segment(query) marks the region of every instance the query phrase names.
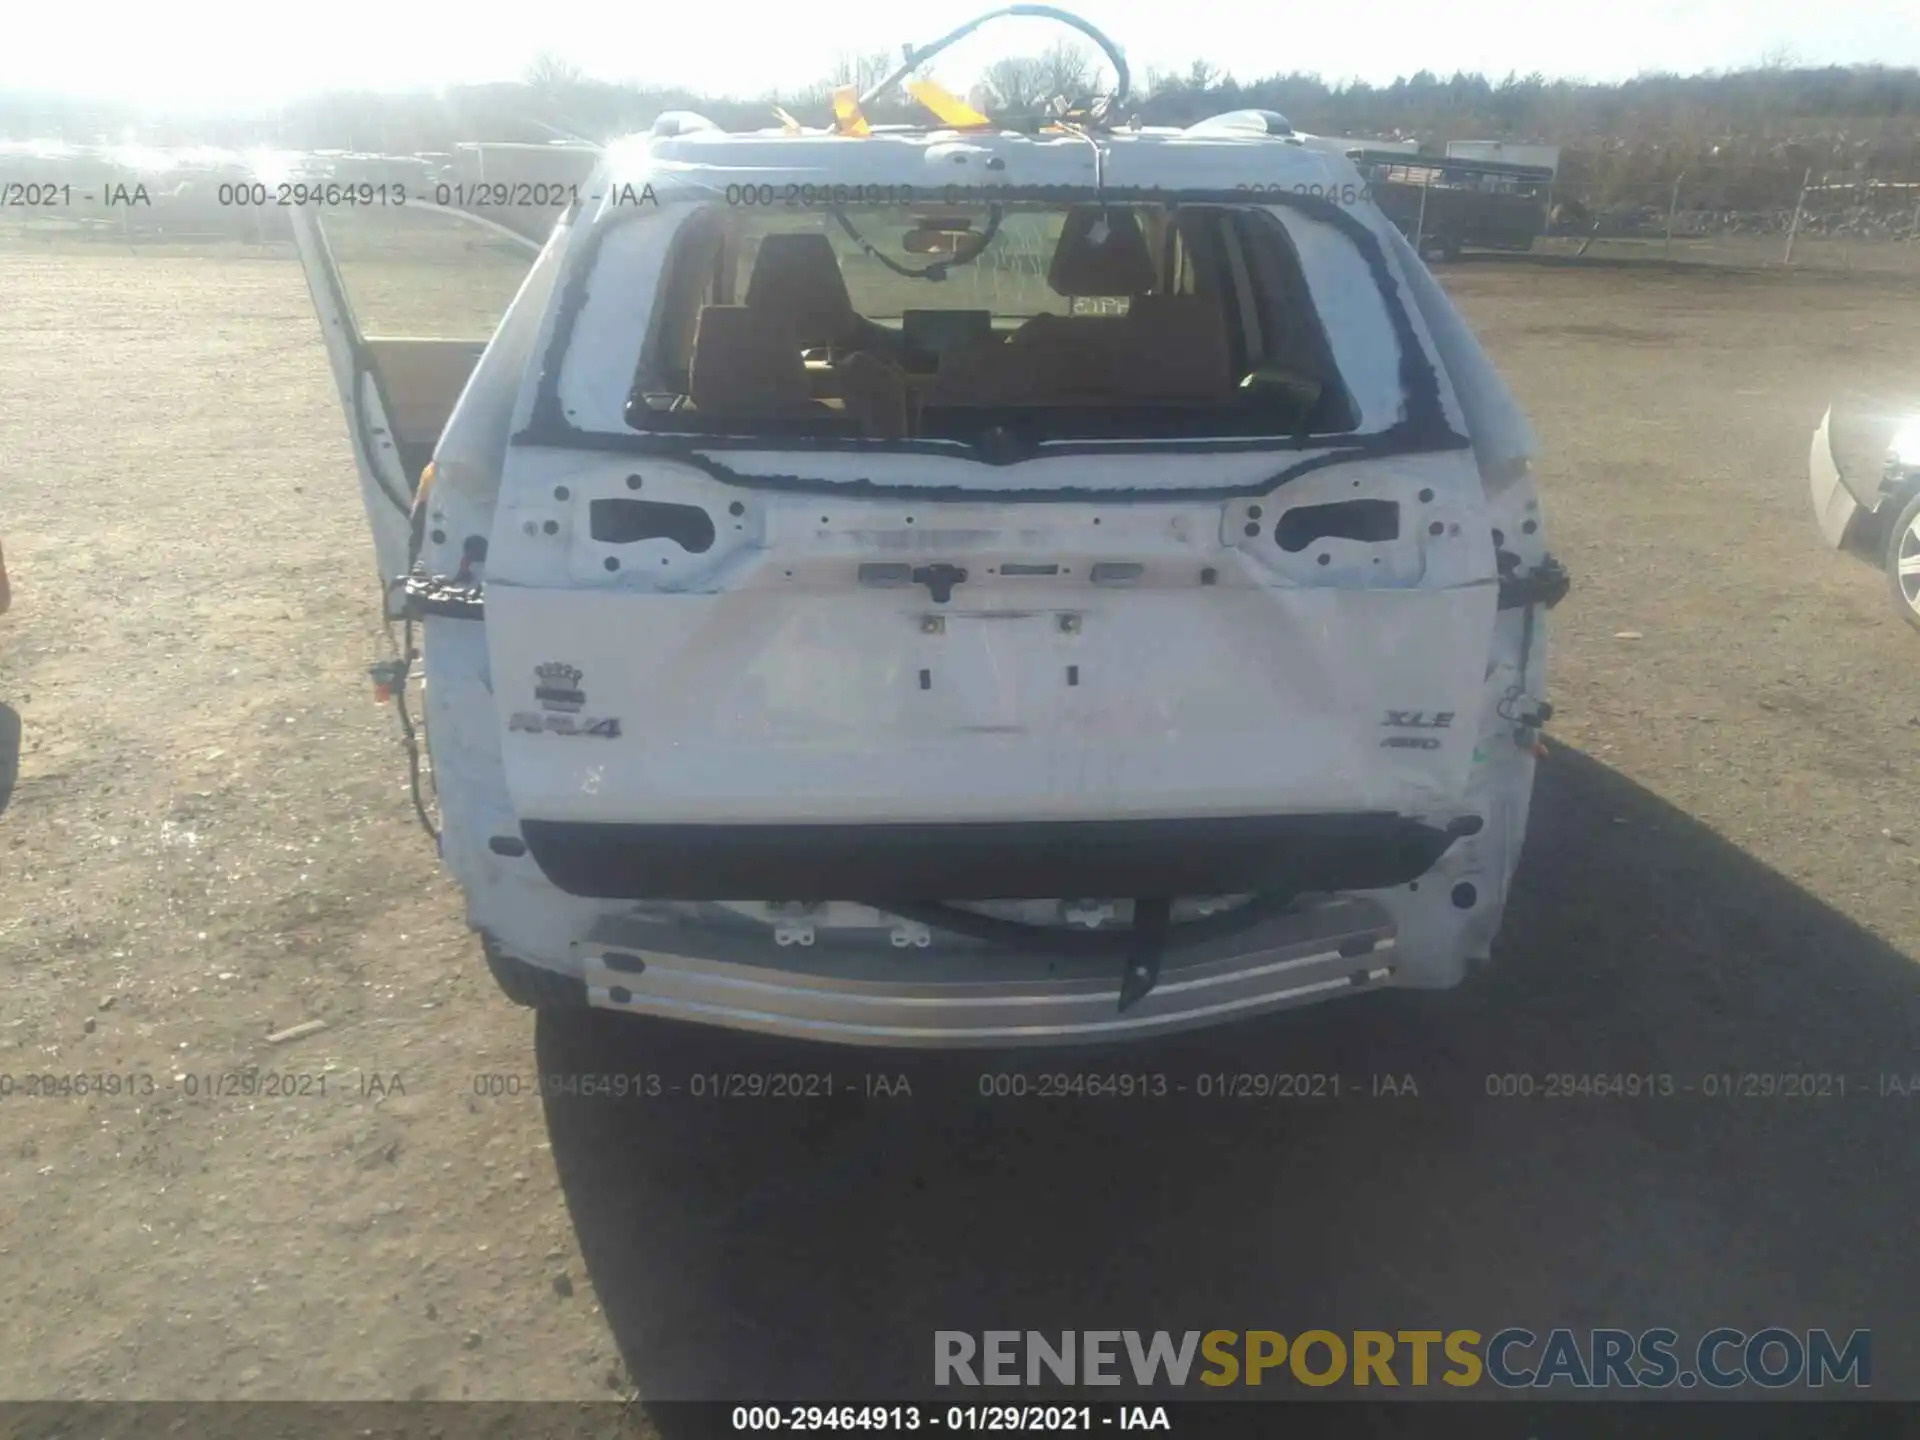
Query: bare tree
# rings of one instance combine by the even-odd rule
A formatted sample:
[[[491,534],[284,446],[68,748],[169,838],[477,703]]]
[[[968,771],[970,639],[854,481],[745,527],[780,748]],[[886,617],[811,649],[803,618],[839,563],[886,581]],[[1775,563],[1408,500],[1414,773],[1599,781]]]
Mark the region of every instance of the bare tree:
[[[974,104],[988,112],[1008,115],[1032,113],[1040,110],[1049,97],[1046,62],[1037,56],[1011,56],[995,61],[985,69],[972,93]]]
[[[540,51],[529,64],[522,77],[527,85],[540,89],[555,91],[579,84],[585,79],[585,72],[580,66],[549,51]]]
[[[853,85],[858,93],[864,93],[896,68],[896,62],[888,51],[861,53],[840,52],[829,75],[829,84],[833,87]]]
[[[1086,47],[1074,42],[1062,40],[1057,42],[1038,58],[1044,100],[1061,99],[1076,107],[1093,99],[1099,71]]]
[[[988,65],[969,97],[978,108],[1003,115],[1036,114],[1061,101],[1073,109],[1084,105],[1094,97],[1102,70],[1083,46],[1062,40],[1039,55],[1005,57]]]
[[[1196,91],[1206,91],[1221,83],[1224,77],[1220,68],[1202,59],[1195,59],[1191,64],[1183,81],[1185,88]]]

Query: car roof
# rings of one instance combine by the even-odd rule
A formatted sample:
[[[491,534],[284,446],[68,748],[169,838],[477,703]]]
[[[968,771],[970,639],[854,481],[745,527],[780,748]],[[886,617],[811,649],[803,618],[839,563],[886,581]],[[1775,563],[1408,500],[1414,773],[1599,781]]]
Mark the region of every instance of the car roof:
[[[1363,180],[1339,147],[1315,144],[1312,137],[1153,128],[1120,129],[1087,133],[998,131],[877,127],[866,136],[775,130],[741,133],[700,127],[677,134],[639,134],[609,144],[601,176],[617,185],[648,183],[659,187],[659,200],[708,198],[746,184],[912,186],[911,200],[1018,200],[1023,189],[1150,189],[1176,196],[1243,192],[1257,205],[1259,191],[1338,196],[1342,204],[1362,204]],[[800,203],[827,203],[827,197],[802,197]]]

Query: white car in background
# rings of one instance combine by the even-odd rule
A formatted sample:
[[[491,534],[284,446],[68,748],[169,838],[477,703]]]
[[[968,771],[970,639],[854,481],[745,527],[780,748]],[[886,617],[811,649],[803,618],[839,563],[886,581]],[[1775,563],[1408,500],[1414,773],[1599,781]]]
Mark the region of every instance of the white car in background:
[[[1385,986],[1450,987],[1490,951],[1521,849],[1545,704],[1545,612],[1565,591],[1529,473],[1530,430],[1459,314],[1340,153],[1304,144],[1278,117],[1247,111],[1182,130],[1113,125],[1116,102],[1025,129],[958,117],[958,102],[918,87],[945,118],[926,126],[874,127],[846,94],[835,127],[732,134],[683,114],[615,146],[574,194],[487,338],[429,339],[410,317],[431,263],[505,266],[511,230],[414,206],[381,214],[408,236],[384,254],[366,249],[367,216],[296,210],[298,240],[348,419],[391,616],[419,625],[439,841],[501,988],[527,1005],[588,1005],[841,1043],[946,1047],[1127,1039]],[[355,268],[407,336],[380,339],[353,289]],[[408,652],[379,676],[406,711]]]
[[[1855,463],[1843,466],[1836,452],[1834,411],[1830,407],[1813,436],[1809,465],[1811,498],[1823,538],[1831,548],[1852,550],[1876,561],[1886,573],[1895,611],[1911,626],[1920,630],[1920,415],[1897,423],[1876,468]],[[1871,420],[1862,420],[1863,428],[1872,428]]]

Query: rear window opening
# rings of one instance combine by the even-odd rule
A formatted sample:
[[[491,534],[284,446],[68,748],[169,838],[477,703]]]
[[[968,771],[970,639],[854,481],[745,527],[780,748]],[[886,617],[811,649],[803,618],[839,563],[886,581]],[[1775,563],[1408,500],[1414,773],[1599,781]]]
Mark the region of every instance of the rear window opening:
[[[906,206],[770,211],[705,205],[682,224],[669,254],[625,418],[642,431],[768,438],[924,439],[1025,446],[1052,440],[1235,436],[1296,438],[1353,431],[1360,424],[1287,229],[1260,207],[1089,204]]]

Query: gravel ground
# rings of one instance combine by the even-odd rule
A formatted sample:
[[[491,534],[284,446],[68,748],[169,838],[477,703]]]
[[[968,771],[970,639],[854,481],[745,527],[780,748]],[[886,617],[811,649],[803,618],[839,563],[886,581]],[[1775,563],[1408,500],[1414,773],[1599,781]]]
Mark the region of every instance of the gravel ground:
[[[0,1288],[14,1303],[0,1398],[902,1397],[925,1388],[933,1328],[1673,1325],[1873,1327],[1877,1393],[1920,1396],[1920,1263],[1910,1199],[1920,1181],[1920,934],[1916,647],[1871,568],[1821,549],[1806,504],[1806,439],[1833,392],[1919,384],[1920,293],[1895,277],[1465,262],[1444,275],[1528,404],[1543,439],[1542,495],[1576,590],[1555,615],[1555,720],[1521,884],[1492,974],[1458,991],[1312,1009],[1113,1056],[1001,1057],[986,1068],[1302,1072],[1415,1077],[1417,1097],[1210,1103],[980,1098],[982,1062],[852,1057],[598,1017],[540,1022],[498,1000],[410,810],[392,717],[371,700],[363,667],[385,654],[347,444],[297,267],[279,257],[0,249],[0,519],[16,600],[0,627],[0,938]],[[816,1102],[635,1102],[476,1094],[476,1077],[638,1069],[671,1075],[777,1067],[905,1077],[913,1094]],[[1670,1072],[1694,1094],[1556,1101],[1489,1098],[1489,1073]],[[1704,1076],[1794,1070],[1846,1076],[1845,1099],[1705,1098]],[[220,1077],[256,1064],[287,1093],[231,1093]],[[32,1094],[38,1076],[89,1076],[91,1094]],[[316,1019],[326,1028],[278,1045],[268,1035]]]

